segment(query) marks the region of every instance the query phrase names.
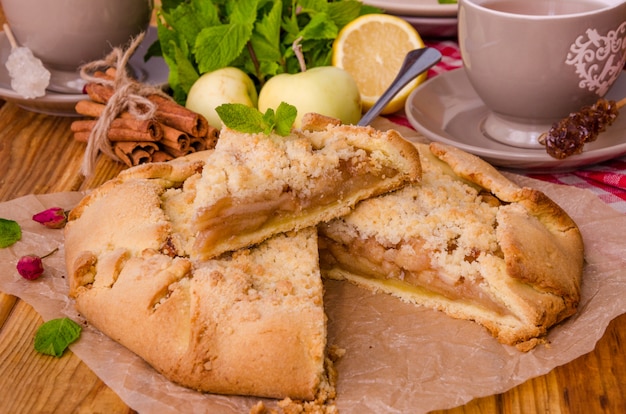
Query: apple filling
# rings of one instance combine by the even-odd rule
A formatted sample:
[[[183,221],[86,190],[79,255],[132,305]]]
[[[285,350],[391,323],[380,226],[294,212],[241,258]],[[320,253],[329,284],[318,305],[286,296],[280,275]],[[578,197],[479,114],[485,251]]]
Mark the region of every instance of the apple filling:
[[[319,228],[320,238],[320,258],[322,268],[338,267],[348,272],[365,278],[376,279],[405,291],[416,293],[423,296],[440,296],[452,301],[461,301],[503,315],[512,314],[507,308],[493,299],[481,285],[485,282],[481,276],[475,276],[471,280],[462,276],[453,278],[449,273],[433,264],[433,257],[439,253],[449,254],[457,248],[453,240],[449,242],[448,252],[440,252],[430,251],[419,237],[403,241],[393,246],[384,246],[373,238],[359,239],[335,234],[331,235],[326,232],[327,227],[322,224]],[[464,254],[463,261],[470,266],[477,261],[482,253],[478,251],[472,251],[468,254]]]
[[[400,173],[391,167],[382,167],[370,170],[367,163],[342,160],[339,163],[339,173],[333,176],[327,175],[310,178],[308,192],[306,196],[287,187],[282,189],[282,193],[269,195],[262,194],[258,197],[239,198],[235,196],[224,197],[212,205],[201,208],[195,218],[195,226],[198,231],[195,243],[196,250],[202,251],[226,239],[252,233],[265,226],[274,226],[295,219],[315,215],[325,208],[344,200],[348,200],[362,188],[372,188]]]

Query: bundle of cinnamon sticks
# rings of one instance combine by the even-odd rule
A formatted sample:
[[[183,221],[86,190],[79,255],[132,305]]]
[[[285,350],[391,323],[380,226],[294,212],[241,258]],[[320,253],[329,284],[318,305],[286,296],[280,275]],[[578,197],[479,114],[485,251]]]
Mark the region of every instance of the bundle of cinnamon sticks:
[[[140,120],[127,112],[123,112],[111,122],[107,135],[116,156],[129,167],[144,163],[166,161],[194,152],[214,148],[220,131],[209,125],[204,117],[165,97],[155,94],[147,97],[157,107],[154,119]],[[75,107],[77,113],[94,119],[81,119],[73,121],[71,128],[76,141],[87,142],[91,132],[109,100],[115,91],[111,86],[90,82],[84,87],[89,98],[78,102]],[[111,79],[115,76],[115,68],[110,68],[102,72],[97,75]]]

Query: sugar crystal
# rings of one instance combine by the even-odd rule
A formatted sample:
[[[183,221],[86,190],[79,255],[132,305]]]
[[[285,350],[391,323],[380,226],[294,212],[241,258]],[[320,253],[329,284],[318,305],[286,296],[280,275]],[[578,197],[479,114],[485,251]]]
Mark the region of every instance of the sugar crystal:
[[[31,50],[25,47],[13,47],[5,65],[11,78],[11,88],[25,98],[30,99],[40,97],[45,95],[45,91],[50,81],[50,73],[43,65],[41,61],[33,55]]]

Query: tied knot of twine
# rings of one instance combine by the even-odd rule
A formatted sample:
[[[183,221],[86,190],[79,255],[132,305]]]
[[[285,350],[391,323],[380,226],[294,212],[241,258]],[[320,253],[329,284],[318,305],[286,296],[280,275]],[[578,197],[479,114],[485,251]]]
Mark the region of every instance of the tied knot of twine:
[[[120,160],[115,154],[107,135],[112,122],[123,112],[127,112],[138,120],[146,120],[154,118],[158,106],[147,97],[150,95],[158,95],[172,99],[160,89],[154,86],[141,83],[136,81],[129,76],[127,66],[130,58],[143,40],[145,33],[141,33],[132,40],[126,51],[118,47],[114,48],[105,58],[87,63],[80,68],[80,77],[88,83],[95,83],[111,87],[113,91],[89,136],[81,168],[82,174],[87,177],[92,175],[100,151],[115,160]],[[112,67],[116,68],[114,78],[98,76],[94,74],[101,69]]]

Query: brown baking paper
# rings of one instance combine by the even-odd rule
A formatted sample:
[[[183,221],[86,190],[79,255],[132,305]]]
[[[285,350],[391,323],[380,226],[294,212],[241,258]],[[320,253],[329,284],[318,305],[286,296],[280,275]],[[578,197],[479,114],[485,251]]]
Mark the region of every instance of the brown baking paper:
[[[499,344],[480,326],[471,322],[451,319],[443,314],[407,304],[383,294],[374,294],[344,282],[326,281],[325,305],[328,316],[329,343],[345,349],[346,353],[336,364],[339,373],[337,405],[341,413],[417,413],[459,406],[475,398],[500,393],[593,350],[611,320],[626,311],[626,277],[623,271],[626,266],[626,216],[606,205],[590,191],[547,183],[512,174],[507,174],[513,181],[542,190],[563,207],[581,227],[586,249],[582,299],[578,313],[551,331],[548,337],[551,346],[541,345],[527,353],[521,353],[512,347]],[[28,196],[0,204],[0,217],[18,221],[24,230],[22,240],[9,248],[0,249],[0,290],[19,297],[34,307],[45,320],[63,316],[82,322],[66,295],[68,290],[63,255],[63,231],[49,229],[31,220],[33,214],[53,206],[70,208],[82,198],[82,193],[61,193],[49,195]],[[132,353],[88,326],[71,349],[110,387],[132,408],[141,413],[207,412],[236,413],[247,412],[260,398],[203,394],[172,384]],[[16,261],[24,254],[44,254],[57,247],[61,250],[44,260],[46,271],[38,281],[26,281],[16,272]],[[264,400],[271,407],[275,401]]]

